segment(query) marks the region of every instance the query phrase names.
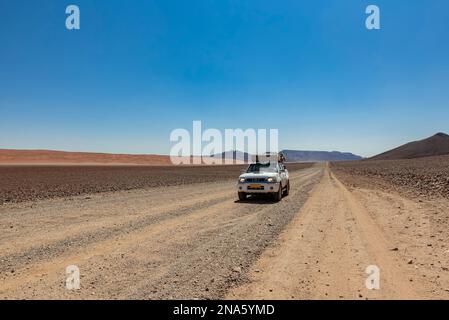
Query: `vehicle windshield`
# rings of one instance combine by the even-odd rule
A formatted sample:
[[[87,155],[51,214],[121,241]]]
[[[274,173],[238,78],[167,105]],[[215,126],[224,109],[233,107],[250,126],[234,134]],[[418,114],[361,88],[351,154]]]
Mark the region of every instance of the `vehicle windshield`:
[[[252,163],[254,164],[250,164],[247,170],[247,173],[253,173],[268,172],[272,173],[273,172],[278,172],[276,163]]]

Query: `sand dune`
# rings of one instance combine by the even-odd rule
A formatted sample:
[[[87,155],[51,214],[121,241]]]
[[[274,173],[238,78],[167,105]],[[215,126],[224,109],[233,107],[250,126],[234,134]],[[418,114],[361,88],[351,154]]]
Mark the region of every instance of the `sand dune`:
[[[177,157],[175,163],[172,163],[170,156],[166,155],[144,154],[119,154],[101,153],[79,152],[72,152],[48,150],[26,150],[0,149],[0,165],[145,165],[158,166],[171,165],[180,163],[187,164],[243,164],[244,162],[240,160],[235,160],[230,163],[221,163],[219,159],[206,157],[202,157],[202,162],[198,162],[199,157]],[[197,160],[194,163],[193,159]],[[214,163],[211,161],[217,161]]]
[[[70,152],[46,150],[20,150],[0,149],[0,164],[99,164],[97,165],[105,164],[109,165],[113,164],[117,165],[122,164],[151,165],[171,165],[170,156],[158,155],[141,155],[119,154],[98,153],[80,152]]]

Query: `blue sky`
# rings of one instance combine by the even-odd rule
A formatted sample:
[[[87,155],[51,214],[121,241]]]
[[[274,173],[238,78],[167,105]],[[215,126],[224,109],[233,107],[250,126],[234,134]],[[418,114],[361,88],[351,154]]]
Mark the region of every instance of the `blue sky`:
[[[405,142],[426,137],[440,131],[449,133],[449,2],[445,0],[371,0],[259,1],[229,0],[65,1],[34,1],[0,0],[0,148],[41,149],[135,153],[168,153],[171,146],[168,135],[175,128],[191,128],[193,120],[202,120],[204,128],[279,128],[280,148],[349,151],[368,157]],[[365,27],[365,7],[374,3],[381,8],[381,30],[368,31]],[[81,12],[81,30],[69,31],[65,28],[65,7],[70,4],[79,5]]]

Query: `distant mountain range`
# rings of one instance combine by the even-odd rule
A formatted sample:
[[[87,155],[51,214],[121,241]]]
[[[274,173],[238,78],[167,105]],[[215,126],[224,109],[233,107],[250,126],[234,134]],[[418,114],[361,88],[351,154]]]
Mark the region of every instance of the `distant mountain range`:
[[[245,152],[235,150],[233,151],[229,151],[223,152],[219,154],[215,154],[210,157],[221,159],[232,159],[246,162],[251,161],[251,155]]]
[[[422,140],[411,142],[388,151],[380,154],[371,158],[371,160],[383,160],[406,159],[418,158],[422,157],[433,156],[445,155],[449,154],[449,135],[442,133],[438,133],[433,136]]]
[[[383,160],[406,159],[410,159],[430,156],[449,155],[449,135],[445,133],[440,132],[428,138],[421,140],[408,143],[370,158],[370,160]],[[314,162],[337,161],[347,161],[362,160],[362,157],[349,152],[327,151],[284,150],[280,152],[282,152],[286,158],[287,162]],[[251,156],[247,153],[239,151],[226,151],[213,157],[232,158],[243,161],[247,161],[251,159]]]
[[[348,152],[330,151],[313,151],[291,150],[283,150],[282,152],[286,158],[287,162],[314,162],[337,161],[344,161],[361,160],[363,157]]]
[[[171,165],[170,157],[166,155],[155,155],[143,154],[139,155],[123,154],[92,153],[88,152],[70,152],[46,150],[24,150],[0,149],[0,164],[94,164],[109,165],[122,164],[145,165]],[[409,159],[430,156],[449,155],[449,135],[442,133],[438,133],[433,136],[423,140],[411,142],[368,159],[377,160]],[[285,155],[287,162],[313,162],[336,161],[346,161],[361,160],[362,157],[351,153],[334,151],[330,152],[324,151],[285,150],[280,151]],[[251,157],[248,153],[239,151],[228,151],[212,156],[216,158],[227,159],[236,159],[235,163],[239,163],[251,161]]]
[[[314,162],[337,161],[342,161],[359,160],[363,158],[351,153],[347,153],[335,151],[330,152],[326,151],[315,151],[293,150],[284,150],[280,152],[282,152],[286,158],[287,162]],[[251,156],[248,153],[239,151],[228,151],[220,154],[213,155],[213,157],[219,158],[234,159],[238,160],[245,161],[251,160]]]

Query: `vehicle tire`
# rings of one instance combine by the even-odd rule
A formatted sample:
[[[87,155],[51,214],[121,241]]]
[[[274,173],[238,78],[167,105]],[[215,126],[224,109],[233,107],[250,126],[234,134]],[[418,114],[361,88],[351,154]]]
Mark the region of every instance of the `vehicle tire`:
[[[274,194],[274,200],[277,201],[281,201],[283,192],[282,189],[282,184],[280,184],[278,192]]]
[[[288,196],[289,194],[290,188],[290,184],[288,180],[286,188],[284,190],[284,196]]]
[[[246,200],[247,196],[247,194],[243,192],[238,192],[238,197],[240,201],[242,201]]]

